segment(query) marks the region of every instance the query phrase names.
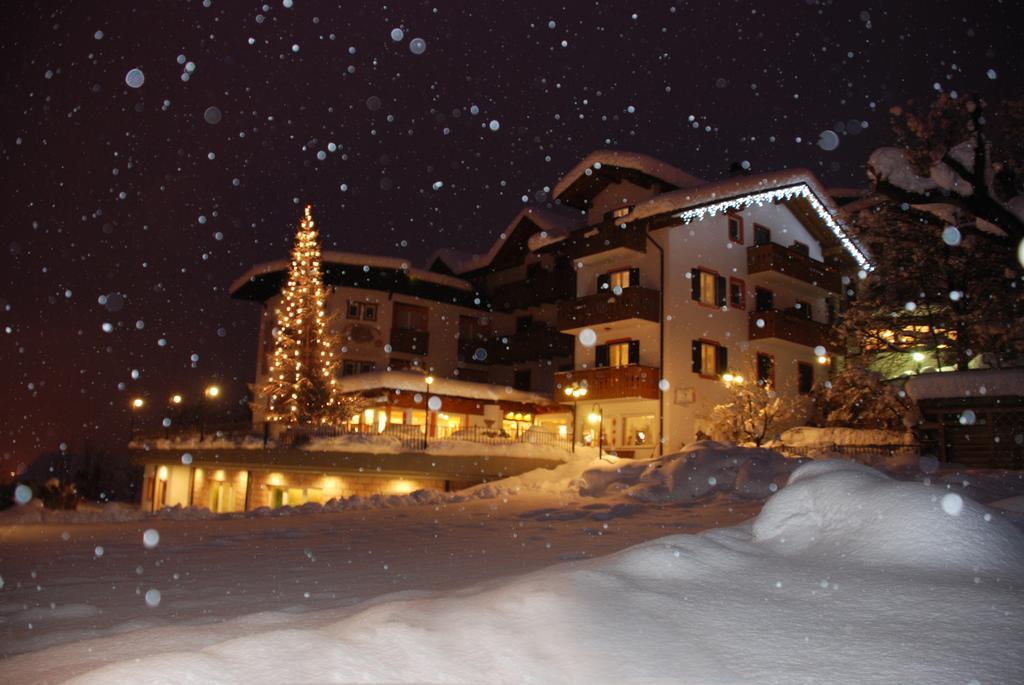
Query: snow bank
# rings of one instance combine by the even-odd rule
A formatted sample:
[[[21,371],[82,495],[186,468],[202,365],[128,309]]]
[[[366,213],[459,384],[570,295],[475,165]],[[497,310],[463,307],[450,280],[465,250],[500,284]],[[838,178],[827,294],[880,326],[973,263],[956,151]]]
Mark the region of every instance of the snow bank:
[[[336,436],[314,436],[299,448],[308,451],[331,451],[354,452],[374,454],[397,454],[404,451],[402,441],[396,437],[384,434],[373,434],[354,433]]]
[[[261,450],[267,447],[262,437],[248,434],[242,435],[219,435],[215,434],[207,435],[201,441],[198,434],[188,434],[172,438],[140,439],[132,440],[128,445],[133,448],[142,449],[175,450],[216,449],[242,449]],[[273,446],[277,443],[271,441],[268,445]]]
[[[953,570],[975,573],[981,570],[1017,575],[1024,573],[1024,546],[1021,531],[979,504],[956,493],[909,482],[898,482],[874,469],[851,462],[838,460],[806,463],[792,475],[786,488],[767,502],[753,526],[754,539],[783,555],[811,555],[880,566],[909,566],[921,569]]]
[[[155,513],[145,511],[137,505],[117,502],[101,504],[83,502],[74,510],[58,510],[45,508],[40,500],[34,498],[24,505],[16,505],[0,512],[0,526],[10,525],[111,523],[137,521],[148,518],[183,519],[207,519],[217,516],[205,508],[175,506],[163,509]]]
[[[1018,368],[1009,369],[982,369],[954,372],[928,373],[914,376],[908,379],[905,387],[908,394],[916,400],[943,398],[992,397],[1001,396],[1020,396],[1024,390],[1024,369]]]
[[[468,489],[465,494],[476,497],[492,497],[527,494],[574,494],[585,497],[625,496],[639,501],[654,503],[677,502],[693,502],[728,493],[742,498],[763,499],[778,489],[802,460],[787,458],[777,452],[766,449],[738,447],[729,443],[701,441],[685,448],[680,452],[649,460],[605,460],[574,461],[549,471],[535,471]]]
[[[786,430],[781,434],[779,442],[788,447],[817,447],[837,445],[914,445],[915,441],[912,433],[907,432],[872,429],[857,429],[841,427],[819,427],[801,426]]]
[[[790,485],[770,499],[762,514],[750,525],[661,538],[597,560],[555,566],[528,575],[429,597],[383,599],[355,614],[306,614],[275,630],[265,623],[244,635],[195,650],[161,654],[108,665],[72,681],[81,684],[120,682],[215,682],[506,683],[510,682],[651,683],[853,683],[886,682],[909,684],[1015,682],[1024,667],[1024,533],[970,501],[949,505],[942,490],[915,483],[898,483],[866,468],[846,463],[806,463],[793,473]]]

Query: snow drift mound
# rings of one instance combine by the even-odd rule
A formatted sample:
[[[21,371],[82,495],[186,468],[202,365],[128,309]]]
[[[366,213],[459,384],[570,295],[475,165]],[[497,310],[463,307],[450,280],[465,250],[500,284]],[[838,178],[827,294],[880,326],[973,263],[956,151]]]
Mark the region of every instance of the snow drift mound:
[[[552,567],[527,575],[429,597],[383,599],[353,615],[302,615],[266,631],[225,640],[196,651],[159,654],[110,665],[76,679],[74,683],[147,682],[210,682],[511,683],[756,683],[766,685],[801,683],[1016,683],[1024,663],[1024,600],[1016,582],[997,582],[979,572],[973,582],[959,573],[961,564],[1021,572],[1024,535],[968,500],[942,506],[944,490],[915,483],[899,483],[855,463],[807,463],[794,472],[787,487],[771,498],[751,530],[749,525],[657,539],[603,558]],[[662,485],[690,477],[683,468],[672,478],[658,476]],[[720,448],[706,444],[699,449],[709,455]]]
[[[744,498],[762,499],[781,488],[791,472],[804,460],[787,458],[774,450],[738,447],[730,443],[702,441],[688,446],[680,452],[649,460],[605,460],[574,461],[550,470],[541,469],[462,491],[467,496],[483,498],[527,494],[568,494],[592,497],[624,495],[643,502],[660,503],[702,501],[724,493]]]
[[[680,452],[650,463],[639,476],[636,483],[625,490],[626,494],[641,501],[656,502],[676,502],[697,501],[719,494],[732,494],[742,498],[761,499],[768,497],[784,484],[787,477],[802,461],[787,458],[775,451],[761,448],[741,448],[731,444],[711,441],[701,441],[685,448]]]
[[[871,468],[847,461],[822,461],[803,464],[792,475],[787,486],[768,501],[753,524],[754,539],[783,555],[808,554],[836,557],[872,565],[898,565],[941,570],[975,572],[982,570],[1024,574],[1024,534],[998,514],[956,493],[912,482],[898,482]]]

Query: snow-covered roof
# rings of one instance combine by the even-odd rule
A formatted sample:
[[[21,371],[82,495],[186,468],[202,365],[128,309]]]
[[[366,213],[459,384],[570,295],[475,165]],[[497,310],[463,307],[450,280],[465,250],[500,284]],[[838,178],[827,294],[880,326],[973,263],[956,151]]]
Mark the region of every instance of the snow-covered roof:
[[[520,210],[485,254],[470,254],[456,250],[446,249],[436,251],[430,259],[431,264],[435,259],[440,259],[454,272],[458,274],[470,272],[490,265],[510,236],[524,218],[528,219],[541,229],[541,234],[565,236],[572,231],[583,226],[583,215],[577,215],[568,211],[538,207],[528,207]],[[530,250],[534,249],[531,242]]]
[[[955,372],[928,373],[910,377],[905,386],[907,393],[916,400],[929,399],[1020,396],[1024,395],[1024,368],[1012,368],[1008,369],[984,369]]]
[[[480,383],[439,377],[435,377],[433,382],[428,388],[424,374],[418,372],[394,370],[390,371],[378,371],[342,377],[338,382],[337,387],[342,393],[348,393],[382,389],[400,390],[433,395],[459,397],[493,402],[504,401],[553,406],[558,406],[548,395],[539,393],[517,390],[509,386]]]
[[[372,268],[388,269],[401,271],[414,278],[473,293],[475,287],[465,280],[450,276],[412,267],[408,261],[401,258],[336,251],[323,251],[321,261],[323,265],[331,264],[348,265],[361,268],[365,266]],[[290,259],[279,259],[254,266],[233,282],[229,289],[232,294],[257,277],[288,270],[290,266]]]
[[[678,212],[681,218],[687,222],[746,206],[796,197],[806,198],[835,238],[863,268],[871,269],[867,253],[840,221],[839,210],[827,191],[810,171],[803,169],[793,169],[761,174],[753,174],[734,177],[723,181],[661,194],[639,204],[622,220],[626,223],[653,216]]]
[[[642,153],[612,150],[596,150],[588,155],[571,169],[556,185],[551,194],[555,199],[559,197],[581,176],[605,166],[628,168],[661,180],[678,188],[686,188],[701,185],[704,181],[660,160]]]

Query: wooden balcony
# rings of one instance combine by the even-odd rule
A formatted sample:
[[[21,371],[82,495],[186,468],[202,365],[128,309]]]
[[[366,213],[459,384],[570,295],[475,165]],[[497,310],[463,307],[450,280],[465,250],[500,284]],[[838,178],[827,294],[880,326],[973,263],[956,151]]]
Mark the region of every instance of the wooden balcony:
[[[499,311],[508,311],[536,306],[545,303],[554,303],[573,298],[575,294],[576,284],[575,271],[571,269],[562,269],[549,272],[544,271],[530,276],[526,279],[494,287],[490,297],[491,304]]]
[[[647,246],[645,229],[635,226],[628,226],[624,228],[610,220],[574,232],[564,240],[554,244],[555,249],[562,251],[573,259],[579,259],[592,255],[619,249],[624,249],[644,253]]]
[[[634,365],[624,367],[583,369],[556,373],[554,399],[561,402],[567,401],[564,388],[576,384],[586,387],[588,391],[583,401],[592,401],[633,398],[657,399],[659,395],[658,382],[660,378],[660,372],[658,368]]]
[[[497,335],[493,337],[459,341],[459,360],[466,362],[493,364],[511,364],[560,357],[572,357],[574,349],[574,336],[562,334],[558,330],[545,326],[538,327],[505,336]],[[480,354],[479,350],[483,350],[484,354]]]
[[[426,355],[429,350],[429,333],[425,331],[421,331],[413,329],[397,328],[392,328],[390,335],[390,343],[392,352],[405,353],[419,355]]]
[[[621,294],[617,296],[610,292],[604,292],[560,303],[557,318],[559,330],[566,331],[618,321],[637,319],[658,323],[659,319],[659,292],[653,289],[638,287],[623,288]]]
[[[790,311],[770,310],[772,311],[752,311],[749,316],[749,340],[773,338],[783,340],[810,347],[821,345],[826,345],[827,341],[829,328],[828,324],[812,320]]]
[[[750,275],[765,272],[776,272],[833,293],[842,293],[841,275],[835,269],[800,252],[774,243],[752,246],[747,249],[747,268]]]

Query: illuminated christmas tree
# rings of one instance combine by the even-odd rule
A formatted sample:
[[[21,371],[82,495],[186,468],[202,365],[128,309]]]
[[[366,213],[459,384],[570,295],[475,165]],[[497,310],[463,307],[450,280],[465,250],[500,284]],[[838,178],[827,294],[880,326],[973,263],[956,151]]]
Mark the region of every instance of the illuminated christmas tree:
[[[324,308],[325,294],[321,270],[321,250],[310,206],[306,206],[294,243],[288,276],[276,314],[273,356],[268,380],[261,387],[261,395],[267,399],[267,421],[303,426],[333,425],[344,421],[355,411],[353,400],[336,392],[336,372],[338,361],[334,353],[336,342],[328,329],[328,323]]]

